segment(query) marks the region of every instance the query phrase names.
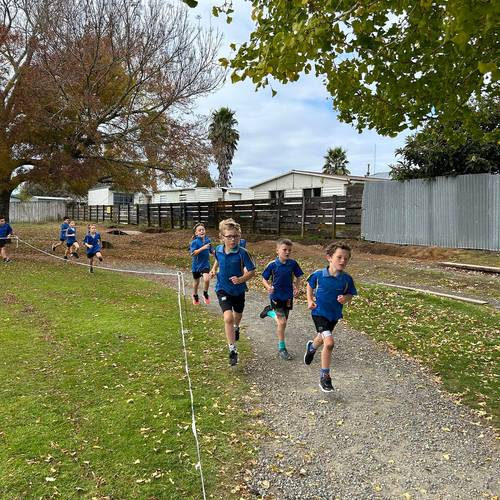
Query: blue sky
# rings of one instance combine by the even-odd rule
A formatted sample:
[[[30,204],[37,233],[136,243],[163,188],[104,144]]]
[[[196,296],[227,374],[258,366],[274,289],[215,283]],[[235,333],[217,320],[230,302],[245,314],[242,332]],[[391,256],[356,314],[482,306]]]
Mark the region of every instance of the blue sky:
[[[232,166],[232,186],[237,187],[247,187],[273,176],[295,169],[321,171],[327,148],[340,146],[347,150],[351,175],[365,175],[368,163],[373,174],[374,159],[376,172],[389,171],[388,165],[396,162],[395,149],[404,145],[404,133],[395,138],[382,137],[371,130],[360,134],[351,126],[338,121],[327,92],[319,79],[310,74],[303,77],[296,83],[284,85],[273,83],[273,88],[279,92],[272,98],[270,87],[255,92],[253,85],[248,81],[232,84],[228,78],[223,87],[215,93],[198,102],[198,112],[208,114],[224,105],[235,111],[240,139]],[[220,56],[229,57],[229,42],[240,43],[247,40],[253,26],[250,15],[249,3],[242,0],[234,0],[235,11],[232,23],[228,25],[223,18],[215,18],[211,16],[212,1],[202,0],[196,9],[191,9],[192,17],[198,16],[203,27],[211,25],[220,31],[224,37]],[[216,168],[211,171],[216,177]]]

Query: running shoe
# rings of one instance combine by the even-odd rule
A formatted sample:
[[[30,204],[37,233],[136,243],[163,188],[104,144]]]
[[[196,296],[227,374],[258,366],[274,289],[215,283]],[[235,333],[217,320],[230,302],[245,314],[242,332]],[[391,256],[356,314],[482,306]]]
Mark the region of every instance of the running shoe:
[[[205,304],[209,305],[210,303],[210,298],[207,292],[203,292],[203,299]]]
[[[325,375],[320,378],[319,386],[323,392],[331,392],[334,390],[331,379],[330,375]]]
[[[6,263],[10,263],[13,261],[9,258],[4,258],[3,262]]]
[[[232,349],[229,353],[229,362],[230,366],[235,366],[238,362],[238,355],[237,351],[233,350]]]
[[[235,341],[238,341],[240,337],[240,327],[235,325],[234,328],[235,337]]]
[[[287,361],[289,361],[293,358],[292,357],[288,352],[286,348],[279,350],[279,356],[283,359]]]
[[[271,305],[268,305],[264,307],[264,308],[261,312],[259,316],[263,319],[267,317],[269,312],[273,310],[272,309]]]
[[[194,305],[198,305],[200,304],[199,297],[197,294],[193,294],[192,297],[192,302]]]
[[[316,351],[311,351],[311,348],[313,344],[313,340],[312,342],[311,340],[306,343],[306,351],[304,355],[304,362],[306,365],[310,365],[313,360]]]
[[[77,252],[73,252],[72,255],[73,257],[78,259],[79,258],[79,254]]]
[[[89,273],[94,273],[93,267],[89,267]]]

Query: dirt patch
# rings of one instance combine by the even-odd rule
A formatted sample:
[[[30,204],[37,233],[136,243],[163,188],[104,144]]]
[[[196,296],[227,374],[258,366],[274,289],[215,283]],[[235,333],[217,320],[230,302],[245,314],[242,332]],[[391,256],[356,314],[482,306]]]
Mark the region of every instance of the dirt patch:
[[[11,305],[18,304],[19,302],[16,295],[8,292],[3,294],[3,303],[7,305]]]

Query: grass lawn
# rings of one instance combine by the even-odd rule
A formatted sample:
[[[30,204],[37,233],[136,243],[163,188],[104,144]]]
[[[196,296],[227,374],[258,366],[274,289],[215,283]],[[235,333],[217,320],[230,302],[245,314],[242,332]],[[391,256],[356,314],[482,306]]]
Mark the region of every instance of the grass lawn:
[[[379,286],[358,286],[359,295],[352,306],[346,309],[346,319],[352,327],[409,354],[427,366],[440,377],[446,389],[452,393],[458,395],[463,402],[476,409],[480,415],[486,416],[496,428],[500,428],[500,398],[499,369],[500,337],[500,313],[491,308],[463,303],[447,299],[410,292],[389,290]]]
[[[90,276],[83,267],[55,265],[26,261],[19,261],[1,267],[3,285],[0,295],[3,304],[2,313],[0,372],[0,498],[59,498],[202,498],[191,420],[190,402],[180,335],[176,294],[162,286],[143,279],[99,271]],[[231,371],[227,365],[225,342],[222,337],[222,323],[199,309],[199,319],[187,338],[204,473],[208,493],[215,498],[229,497],[227,488],[252,454],[252,420],[245,406],[247,388],[238,371]]]

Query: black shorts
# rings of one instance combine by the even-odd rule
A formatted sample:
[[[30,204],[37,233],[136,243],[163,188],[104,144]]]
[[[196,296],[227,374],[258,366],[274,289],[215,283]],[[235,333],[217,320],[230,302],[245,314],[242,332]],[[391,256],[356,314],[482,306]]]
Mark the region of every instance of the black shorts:
[[[245,302],[245,293],[238,295],[231,295],[223,290],[216,291],[218,299],[222,312],[226,311],[231,310],[237,313],[243,313]]]
[[[87,258],[91,259],[94,258],[97,252],[90,252],[92,253],[87,252]]]
[[[77,243],[76,240],[72,243],[66,242],[67,247],[70,248],[75,244],[73,243]]]
[[[210,270],[209,268],[205,268],[198,271],[193,271],[192,274],[194,279],[198,279],[202,277],[203,274],[207,274],[211,271]]]
[[[11,240],[9,239],[0,239],[0,248],[3,248],[6,244],[10,244],[11,242]]]
[[[331,331],[331,333],[338,322],[338,320],[329,320],[322,316],[311,315],[314,322],[316,329],[317,333],[321,333],[324,331]]]
[[[282,300],[276,299],[271,299],[270,302],[272,308],[276,313],[278,315],[283,316],[288,319],[289,311],[293,309],[293,299]]]
[[[60,242],[65,242],[66,240],[66,238],[60,238]]]

